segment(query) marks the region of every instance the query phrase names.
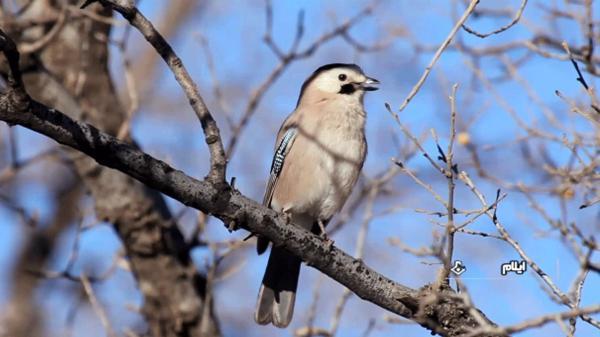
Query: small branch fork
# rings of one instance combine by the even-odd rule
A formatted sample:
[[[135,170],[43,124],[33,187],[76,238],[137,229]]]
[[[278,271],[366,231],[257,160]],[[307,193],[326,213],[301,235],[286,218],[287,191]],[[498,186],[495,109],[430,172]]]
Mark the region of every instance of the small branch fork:
[[[480,0],[471,0],[470,4],[464,12],[462,16],[455,25],[446,38],[438,48],[432,59],[428,65],[420,78],[416,84],[408,95],[399,107],[398,111],[401,112],[406,108],[409,103],[416,95],[426,80],[434,66],[437,62],[442,54],[445,50],[450,44],[460,28],[468,18],[472,14]],[[393,114],[397,120],[399,118],[397,113],[393,113]]]
[[[574,60],[573,55],[566,41],[562,41],[562,46],[568,55],[571,62],[576,71],[577,75],[576,79],[584,88],[586,92],[591,99],[591,107],[595,112],[600,114],[600,106],[598,102],[594,93],[594,88],[589,86],[584,77],[579,67],[578,63]],[[596,120],[595,118],[591,118],[592,122]]]
[[[512,21],[504,26],[497,29],[488,33],[480,33],[469,27],[465,24],[462,24],[462,28],[469,33],[474,35],[480,38],[484,38],[488,37],[492,35],[501,33],[509,29],[519,22],[521,18],[527,4],[528,0],[522,0],[521,4],[514,17]]]
[[[177,81],[185,93],[191,106],[196,114],[201,123],[205,136],[205,141],[209,149],[211,166],[208,177],[211,182],[217,184],[226,184],[226,165],[227,161],[218,126],[204,102],[195,83],[192,79],[182,62],[168,43],[147,18],[135,7],[131,1],[123,0],[87,0],[81,7],[82,9],[96,2],[109,7],[118,12],[135,27],[154,48],[163,59],[173,73]]]

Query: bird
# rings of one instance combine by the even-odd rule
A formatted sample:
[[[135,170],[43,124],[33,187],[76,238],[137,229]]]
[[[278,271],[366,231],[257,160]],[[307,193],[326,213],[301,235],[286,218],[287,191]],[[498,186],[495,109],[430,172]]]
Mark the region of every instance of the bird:
[[[262,204],[286,215],[289,223],[326,237],[324,228],[333,216],[343,207],[359,177],[367,154],[367,144],[365,135],[366,113],[363,103],[365,92],[377,90],[379,81],[366,75],[357,64],[334,63],[320,66],[303,82],[295,110],[283,121],[276,138],[275,151]],[[292,319],[301,263],[301,259],[280,246],[273,244],[259,291],[254,319],[257,323],[263,325],[272,324],[279,328],[286,328]],[[259,255],[265,252],[270,244],[268,238],[257,236],[257,251]]]

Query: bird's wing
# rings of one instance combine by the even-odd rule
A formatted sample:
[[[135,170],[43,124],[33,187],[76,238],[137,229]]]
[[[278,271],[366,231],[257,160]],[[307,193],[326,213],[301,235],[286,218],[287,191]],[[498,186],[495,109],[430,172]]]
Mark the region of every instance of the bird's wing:
[[[286,157],[290,150],[296,137],[297,133],[297,129],[294,127],[289,127],[285,132],[281,138],[274,154],[271,167],[270,174],[265,193],[263,201],[264,206],[270,207],[271,202],[273,195],[278,179],[283,167]]]

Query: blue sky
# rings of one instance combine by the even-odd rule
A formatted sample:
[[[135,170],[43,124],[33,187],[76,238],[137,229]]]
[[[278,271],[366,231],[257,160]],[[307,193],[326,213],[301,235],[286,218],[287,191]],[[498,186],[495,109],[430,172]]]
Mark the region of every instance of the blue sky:
[[[410,43],[401,37],[383,51],[358,55],[340,38],[323,45],[312,57],[292,64],[268,91],[244,135],[229,168],[229,176],[236,176],[239,190],[260,201],[275,135],[281,121],[293,110],[301,83],[319,65],[335,62],[357,62],[368,75],[380,79],[382,89],[367,96],[369,155],[363,172],[370,178],[390,165],[390,157],[395,156],[394,133],[406,143],[390,115],[384,109],[385,101],[397,108],[430,60],[432,53],[415,54]],[[263,1],[213,1],[183,26],[181,34],[171,41],[198,84],[227,139],[224,119],[213,97],[206,60],[194,34],[200,33],[209,41],[220,83],[228,85],[225,96],[238,117],[252,90],[268,73],[277,60],[261,41],[265,27]],[[500,150],[479,152],[488,168],[508,181],[542,185],[552,183],[530,173],[519,156],[519,147],[512,142],[524,134],[483,85],[471,86],[471,76],[461,54],[451,50],[444,54],[417,96],[401,114],[401,120],[418,136],[435,129],[444,148],[448,139],[448,96],[451,83],[459,83],[457,106],[460,122],[484,110],[481,116],[468,131],[478,146],[505,144]],[[540,287],[539,277],[529,272],[521,276],[500,277],[500,263],[520,258],[507,244],[494,239],[457,235],[455,255],[469,268],[463,277],[476,305],[497,324],[514,324],[531,317],[568,309],[551,301]],[[435,218],[414,212],[414,208],[442,210],[432,197],[404,174],[392,181],[397,193],[378,202],[376,211],[396,204],[402,210],[374,220],[369,229],[364,260],[369,265],[398,282],[416,288],[434,280],[438,268],[386,244],[389,237],[398,237],[415,248],[431,245]],[[134,119],[133,134],[144,150],[195,177],[203,177],[207,168],[207,155],[199,123],[166,67],[161,64],[157,85],[160,108],[143,106]],[[233,256],[230,264],[242,263],[240,270],[216,286],[216,300],[225,336],[292,336],[294,328],[303,327],[316,280],[322,277],[318,271],[303,266],[295,318],[290,329],[283,331],[253,325],[252,312],[266,257],[256,257],[252,248]],[[508,196],[498,209],[499,218],[524,249],[566,292],[577,271],[576,260],[538,215],[531,211],[523,194],[507,190]],[[450,2],[432,1],[383,1],[371,16],[349,31],[354,38],[368,45],[388,35],[390,29],[405,28],[413,39],[429,46],[438,46],[452,27]],[[292,43],[298,10],[305,10],[306,30],[302,46],[333,27],[332,14],[340,22],[361,10],[363,1],[274,1],[274,38],[284,50]],[[518,69],[544,102],[575,129],[592,132],[583,120],[566,116],[567,106],[554,95],[556,89],[571,97],[585,100],[570,62],[536,58]],[[371,336],[427,336],[429,332],[417,326],[385,324],[383,310],[352,296],[341,321],[339,336],[361,336],[371,317],[377,321]],[[139,316],[126,307],[142,303],[130,274],[120,270],[96,290],[117,330],[139,324]],[[82,234],[81,251],[75,270],[105,271],[121,246],[111,227],[101,225]],[[10,293],[9,274],[26,230],[19,225],[14,213],[0,206],[0,304],[6,303]],[[51,316],[47,323],[52,335],[62,335],[68,311],[77,301],[67,290],[68,281],[51,281],[39,289],[39,301]],[[19,189],[18,203],[42,219],[49,217],[55,206],[47,189],[39,184],[44,173],[34,166],[23,173],[33,182]],[[497,84],[498,93],[529,123],[535,123],[549,132],[561,135],[543,120],[540,109],[513,80]],[[327,327],[343,288],[325,277],[322,282],[316,325]],[[599,232],[598,206],[579,211],[580,193],[568,204],[570,217],[588,233]],[[465,44],[478,47],[494,45],[512,40],[531,38],[530,30],[518,25],[506,32],[483,40],[459,32]],[[103,336],[101,325],[91,309],[82,305],[74,324],[74,336]],[[54,145],[44,138],[17,127],[21,157],[26,158]],[[445,182],[419,154],[408,161],[406,165],[430,181],[438,193],[445,195]],[[457,146],[456,161],[469,172],[490,203],[498,186],[476,176],[465,149]],[[334,237],[336,245],[353,254],[360,219],[353,220]],[[50,267],[59,269],[66,264],[75,235],[74,228],[63,235]],[[589,274],[581,305],[592,304],[600,297],[599,274]],[[246,233],[228,233],[219,221],[210,221],[205,238],[219,241],[242,236]],[[457,183],[457,205],[463,209],[478,208],[477,201],[463,184]],[[148,0],[141,2],[141,10],[155,21],[164,13],[163,3]],[[533,0],[525,10],[524,19],[533,26],[543,24],[541,12]],[[562,20],[558,28],[569,43],[579,43],[578,27]],[[469,24],[484,32],[506,24],[505,19],[469,20]],[[560,334],[556,324],[519,334],[528,337]],[[480,66],[489,78],[500,74],[498,60],[484,60]],[[557,198],[538,199],[554,218],[560,215]],[[204,270],[210,253],[200,248],[193,253],[199,269]],[[483,217],[469,228],[495,233],[492,223]],[[136,51],[142,42],[138,33],[131,34],[129,50],[135,61]],[[564,162],[569,156],[563,147],[551,147],[554,160]],[[181,221],[186,233],[194,222],[195,212],[189,211]],[[595,331],[583,322],[577,323],[579,336],[591,336]],[[119,59],[113,58],[115,81],[122,82]],[[435,145],[429,137],[424,143],[427,151],[435,155]],[[171,210],[178,211],[184,206],[169,199]],[[523,55],[523,51],[505,53],[511,60]],[[585,74],[590,85],[598,82]],[[519,1],[507,1],[516,9]],[[5,135],[6,126],[0,126],[0,134]],[[93,208],[88,199],[84,207]]]

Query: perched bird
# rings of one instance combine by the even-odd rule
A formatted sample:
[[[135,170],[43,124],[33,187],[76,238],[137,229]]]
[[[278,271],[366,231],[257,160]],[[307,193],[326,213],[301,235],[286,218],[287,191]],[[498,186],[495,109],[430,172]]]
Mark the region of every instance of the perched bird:
[[[364,162],[367,150],[365,135],[366,114],[363,104],[364,91],[377,90],[378,81],[365,75],[358,65],[337,63],[325,65],[317,69],[303,84],[296,108],[286,119],[279,130],[269,179],[263,201],[264,205],[288,215],[291,224],[324,235],[324,227],[342,207],[349,196],[358,178]],[[288,326],[292,318],[301,260],[283,248],[273,245],[258,296],[255,319],[258,324],[272,324],[281,328]],[[258,237],[257,251],[260,255],[267,249],[269,242],[265,237]]]

